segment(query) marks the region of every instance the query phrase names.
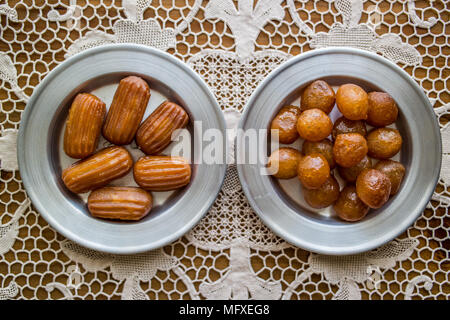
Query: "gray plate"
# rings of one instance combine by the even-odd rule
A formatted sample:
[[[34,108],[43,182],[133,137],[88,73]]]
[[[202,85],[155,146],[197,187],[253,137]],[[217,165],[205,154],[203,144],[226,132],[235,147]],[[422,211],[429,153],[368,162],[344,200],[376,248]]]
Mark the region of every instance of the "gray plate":
[[[49,73],[35,90],[22,117],[18,139],[18,157],[20,172],[25,187],[34,205],[47,222],[66,237],[86,247],[110,253],[127,254],[140,252],[160,247],[180,237],[194,226],[210,208],[220,189],[225,175],[226,165],[192,164],[192,182],[183,189],[172,192],[153,192],[154,206],[150,214],[139,222],[119,222],[96,219],[91,217],[86,207],[87,194],[77,195],[70,193],[64,186],[60,177],[62,170],[75,161],[64,154],[62,144],[65,122],[71,102],[78,92],[90,92],[97,95],[109,106],[120,79],[131,74],[143,77],[150,84],[151,96],[144,119],[165,99],[169,99],[185,107],[190,116],[190,130],[192,134],[194,121],[201,121],[203,130],[216,128],[224,132],[226,128],[222,113],[215,99],[202,79],[181,61],[164,52],[144,46],[129,44],[104,46],[88,50],[68,59]],[[131,174],[113,182],[112,185],[135,185]],[[135,161],[143,154],[134,143],[127,147],[132,154]],[[192,148],[191,153],[192,158],[200,156],[201,148]],[[103,138],[99,144],[99,149],[109,144]],[[169,152],[170,147],[163,152]]]
[[[397,103],[400,111],[398,120],[395,125],[401,132],[404,142],[398,158],[406,167],[406,174],[399,193],[390,199],[388,203],[378,210],[372,210],[362,221],[355,223],[346,223],[336,218],[330,209],[313,210],[304,203],[299,182],[294,179],[280,182],[272,177],[258,174],[263,164],[247,165],[238,165],[238,173],[245,193],[251,205],[266,225],[278,235],[293,244],[311,251],[326,254],[339,255],[360,253],[377,247],[391,240],[404,231],[414,222],[424,209],[433,192],[439,177],[441,161],[441,140],[439,126],[431,105],[423,91],[409,75],[393,63],[375,54],[357,49],[343,48],[331,48],[311,51],[295,57],[272,72],[258,87],[249,100],[239,126],[243,130],[254,128],[268,129],[272,119],[282,106],[298,102],[299,93],[307,84],[317,79],[323,79],[336,86],[348,82],[359,84],[367,90],[378,90],[388,92]],[[249,151],[247,145],[238,140],[237,145],[247,158]],[[331,114],[334,119],[339,114]]]

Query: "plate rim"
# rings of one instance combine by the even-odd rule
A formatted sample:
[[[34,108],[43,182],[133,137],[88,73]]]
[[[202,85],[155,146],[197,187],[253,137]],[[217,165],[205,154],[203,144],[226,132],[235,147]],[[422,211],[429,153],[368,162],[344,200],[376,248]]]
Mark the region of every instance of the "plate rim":
[[[426,103],[427,109],[433,116],[434,129],[433,134],[437,139],[439,143],[437,147],[439,151],[437,159],[437,166],[436,175],[433,180],[433,186],[432,190],[434,190],[439,180],[442,161],[442,138],[439,124],[434,109],[424,91],[414,80],[408,73],[393,62],[382,56],[372,52],[360,49],[348,47],[339,47],[337,46],[310,50],[293,57],[271,71],[267,77],[262,80],[254,91],[246,104],[238,125],[238,129],[244,129],[244,126],[250,112],[251,106],[270,81],[285,69],[302,60],[305,60],[312,56],[332,54],[337,54],[360,55],[386,65],[394,70],[402,76],[419,94]],[[261,211],[252,196],[250,190],[243,173],[245,164],[237,164],[238,177],[245,195],[254,211],[266,226],[278,236],[294,246],[316,253],[336,256],[363,253],[379,247],[393,240],[409,228],[418,218],[425,209],[432,196],[434,191],[425,197],[427,199],[422,206],[410,214],[410,218],[405,221],[406,227],[400,227],[383,238],[379,237],[364,245],[360,245],[352,247],[333,247],[311,244],[311,242],[297,241],[297,239],[286,235],[279,225],[271,223]]]
[[[27,197],[29,197],[33,206],[35,206],[36,210],[53,229],[68,239],[73,241],[87,248],[112,254],[133,254],[140,253],[160,248],[180,238],[196,226],[209,211],[216,200],[225,180],[227,164],[213,164],[221,167],[219,172],[220,178],[217,185],[217,192],[203,205],[204,210],[196,219],[192,219],[177,231],[159,240],[138,246],[108,246],[80,237],[55,221],[42,204],[30,183],[26,174],[22,175],[23,169],[26,162],[24,154],[25,136],[25,128],[30,121],[31,110],[36,107],[36,101],[45,89],[49,82],[58,74],[74,63],[88,56],[110,51],[120,50],[143,51],[152,55],[158,56],[166,60],[182,69],[189,75],[202,87],[204,92],[209,98],[213,102],[211,106],[217,115],[216,119],[224,130],[227,128],[225,119],[216,98],[204,80],[186,63],[180,60],[168,53],[146,45],[130,43],[122,44],[107,44],[85,50],[67,58],[50,71],[44,78],[35,88],[30,98],[27,102],[19,123],[19,128],[17,136],[17,151],[18,169]],[[228,152],[229,143],[228,139],[224,139],[224,153]]]

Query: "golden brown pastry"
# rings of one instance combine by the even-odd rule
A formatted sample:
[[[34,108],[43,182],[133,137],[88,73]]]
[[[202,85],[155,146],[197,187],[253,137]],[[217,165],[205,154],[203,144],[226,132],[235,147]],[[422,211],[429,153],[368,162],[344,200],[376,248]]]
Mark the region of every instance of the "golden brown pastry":
[[[308,205],[314,208],[318,209],[327,207],[331,205],[338,199],[340,187],[334,176],[330,175],[328,179],[317,189],[311,189],[303,188],[304,198]]]
[[[301,112],[300,108],[290,105],[282,108],[275,117],[272,121],[271,126],[271,130],[278,130],[279,142],[285,144],[290,144],[294,142],[298,139],[299,135],[297,129],[297,122]]]
[[[393,195],[397,193],[403,180],[406,171],[404,166],[400,163],[396,161],[390,160],[380,160],[374,167],[374,169],[378,170],[386,175],[389,179],[391,183],[391,190],[390,195]]]
[[[297,176],[297,171],[299,162],[302,157],[301,153],[297,150],[292,148],[287,147],[283,147],[273,152],[269,158],[268,165],[268,169],[272,174],[275,178],[282,179],[289,179],[293,178]]]
[[[112,146],[101,150],[87,158],[77,162],[62,172],[62,179],[67,188],[74,193],[82,193],[105,186],[110,182],[127,174],[131,169],[133,165],[133,160],[130,154],[124,147]]]
[[[351,167],[357,165],[366,155],[368,151],[368,147],[365,138],[361,135],[357,133],[348,133],[344,134],[339,134],[336,138],[333,148],[333,152],[334,158],[337,164],[343,167]]]
[[[190,183],[191,173],[191,167],[187,160],[181,157],[161,156],[143,156],[135,163],[133,171],[135,180],[138,185],[147,190],[154,191],[163,191],[174,190],[185,186]]]
[[[106,104],[94,95],[87,93],[80,93],[75,98],[71,106],[67,120],[64,136],[64,151],[69,157],[81,159],[91,155],[96,150],[106,112]]]
[[[299,134],[303,139],[311,141],[319,141],[324,139],[330,135],[332,130],[333,124],[330,118],[322,110],[318,109],[310,109],[305,111],[299,116],[297,124],[297,129]]]
[[[353,185],[347,185],[341,192],[336,202],[333,207],[339,218],[346,221],[353,222],[358,221],[365,217],[369,211],[369,207],[359,198],[356,191],[356,187]]]
[[[343,115],[345,117],[350,120],[363,120],[367,119],[369,105],[368,104],[368,96],[366,92],[360,86],[353,84],[345,84],[340,86],[336,94],[336,103],[339,110]]]
[[[303,155],[308,155],[314,153],[318,153],[323,155],[327,160],[331,169],[335,168],[335,161],[333,155],[333,146],[332,142],[328,139],[325,139],[320,141],[314,142],[306,140],[304,140],[302,147],[302,151]]]
[[[388,201],[391,189],[391,184],[389,178],[385,174],[378,170],[374,169],[366,169],[360,173],[356,181],[356,190],[359,198],[367,205],[371,208],[378,209]]]
[[[166,148],[171,143],[172,134],[175,130],[183,128],[187,125],[189,118],[185,110],[180,106],[172,102],[165,101],[142,123],[137,132],[136,139],[137,144],[143,152],[150,155],[154,155],[158,154]]]
[[[370,158],[366,155],[359,163],[354,166],[350,167],[344,167],[338,166],[338,171],[340,176],[345,180],[349,182],[355,182],[358,176],[364,169],[368,169],[372,168],[372,162]]]
[[[305,188],[312,189],[316,189],[322,186],[329,177],[330,175],[330,168],[326,159],[323,155],[317,153],[304,156],[300,161],[298,167],[298,177],[300,181]]]
[[[306,87],[303,92],[301,96],[301,110],[304,111],[310,109],[318,108],[327,114],[331,112],[334,106],[335,102],[335,94],[332,88],[325,81],[321,80],[316,80]]]
[[[333,140],[335,140],[337,136],[338,135],[344,133],[358,133],[365,137],[367,134],[367,130],[364,121],[360,120],[350,120],[342,116],[336,120],[333,126],[332,133]]]
[[[121,80],[116,91],[105,121],[103,128],[103,136],[109,141],[114,144],[121,145],[129,144],[133,140],[144,115],[150,96],[150,89],[147,83],[142,78],[134,76],[130,76]]]
[[[369,105],[367,122],[371,125],[375,127],[383,127],[389,125],[393,123],[397,120],[398,112],[398,108],[395,102],[389,94],[382,92],[369,92],[368,97]]]
[[[90,195],[89,194],[87,205],[92,216],[99,218],[108,219],[131,220],[137,221],[146,216],[150,211],[152,207],[152,197],[150,193],[140,188],[134,187],[105,187],[92,191]]]
[[[400,151],[402,144],[402,138],[398,130],[389,128],[379,128],[373,130],[369,133],[367,137],[368,153],[371,157],[378,159],[387,159],[392,157]]]

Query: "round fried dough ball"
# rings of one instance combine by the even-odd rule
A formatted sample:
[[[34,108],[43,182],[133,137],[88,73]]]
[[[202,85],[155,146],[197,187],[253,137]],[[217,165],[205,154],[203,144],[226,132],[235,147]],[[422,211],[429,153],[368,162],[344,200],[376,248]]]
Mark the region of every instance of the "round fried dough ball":
[[[333,148],[333,155],[335,160],[337,164],[343,167],[351,167],[357,165],[366,155],[368,151],[368,147],[365,138],[361,135],[357,133],[347,133],[338,135],[335,141]]]
[[[333,207],[334,211],[337,213],[338,217],[346,221],[353,222],[358,221],[365,217],[369,210],[369,207],[364,203],[361,200],[358,196],[354,185],[347,185],[341,192],[336,202]]]
[[[314,208],[318,209],[327,207],[333,204],[337,200],[339,196],[339,192],[340,188],[338,183],[334,176],[330,175],[328,179],[317,189],[311,189],[303,188],[304,198],[308,205]]]
[[[314,153],[318,153],[323,155],[327,160],[331,170],[332,169],[334,168],[336,164],[333,155],[333,146],[332,142],[328,139],[325,139],[317,142],[307,141],[309,140],[304,140],[302,147],[302,154],[304,155],[308,155]]]
[[[339,166],[338,169],[339,175],[345,180],[349,182],[355,182],[358,176],[364,169],[368,169],[372,168],[372,162],[370,158],[366,155],[359,163],[354,166],[346,168],[344,167]]]
[[[342,116],[336,120],[333,126],[332,133],[333,140],[335,140],[337,136],[337,135],[345,133],[358,133],[365,137],[367,134],[367,130],[364,121],[360,120],[350,120]]]
[[[405,174],[405,167],[399,162],[391,160],[380,160],[374,167],[374,169],[378,170],[385,174],[389,179],[391,183],[391,190],[390,195],[393,195],[397,193],[399,189]]]
[[[375,127],[383,127],[389,125],[393,123],[397,120],[398,112],[398,108],[395,102],[392,97],[388,94],[383,92],[370,92],[368,95],[369,107],[368,112],[367,123]]]
[[[332,88],[325,81],[321,80],[316,80],[306,87],[303,92],[301,96],[301,110],[304,111],[310,109],[317,108],[328,114],[332,111],[335,103],[335,94]]]
[[[340,112],[348,119],[353,120],[363,120],[367,119],[368,109],[369,108],[368,101],[368,96],[366,92],[360,86],[353,84],[345,84],[340,86],[336,94],[336,103]]]
[[[318,109],[310,109],[305,111],[299,116],[297,124],[297,129],[299,134],[303,139],[311,141],[319,141],[324,139],[331,134],[333,124],[330,118],[322,110]]]
[[[289,147],[283,147],[273,152],[269,158],[268,163],[268,170],[271,172],[273,176],[279,179],[289,179],[293,178],[297,175],[297,171],[299,162],[302,157],[301,153],[297,150]]]
[[[387,175],[378,170],[374,169],[366,169],[360,173],[356,181],[356,190],[359,198],[367,205],[371,208],[375,209],[379,208],[388,201],[391,189],[391,184],[389,179]]]
[[[303,157],[300,161],[298,167],[298,177],[303,186],[308,189],[316,189],[322,186],[329,177],[330,175],[330,168],[327,161],[323,155],[315,153]]]
[[[271,130],[278,130],[279,142],[285,144],[290,144],[297,140],[299,136],[297,129],[297,122],[301,112],[300,108],[290,105],[282,108],[281,109],[272,121],[271,126]]]
[[[368,134],[367,138],[368,152],[369,156],[379,159],[387,159],[392,157],[400,151],[402,144],[402,138],[398,130],[390,128],[379,128],[373,130]]]

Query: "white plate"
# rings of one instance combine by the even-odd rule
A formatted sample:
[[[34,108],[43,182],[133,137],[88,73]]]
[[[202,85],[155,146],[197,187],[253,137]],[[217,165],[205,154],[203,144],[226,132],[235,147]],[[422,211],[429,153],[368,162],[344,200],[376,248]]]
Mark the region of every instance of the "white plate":
[[[189,130],[193,132],[192,125],[194,121],[201,121],[203,129],[215,128],[225,133],[226,128],[222,113],[215,99],[202,79],[181,61],[164,52],[145,46],[130,44],[104,46],[88,50],[68,59],[49,73],[35,90],[22,117],[18,139],[18,158],[21,177],[33,204],[48,223],[63,235],[85,247],[116,254],[130,254],[157,248],[174,241],[192,228],[206,213],[215,199],[221,187],[226,172],[226,164],[209,165],[203,164],[192,164],[192,176],[191,183],[183,189],[174,192],[152,193],[155,200],[155,206],[147,217],[137,222],[120,222],[95,219],[89,213],[85,205],[86,195],[75,195],[65,188],[60,177],[62,170],[75,161],[64,154],[62,144],[65,122],[71,102],[78,92],[92,92],[104,100],[109,105],[119,80],[129,75],[137,75],[143,78],[149,83],[152,95],[144,118],[154,110],[162,100],[167,98],[183,106],[190,116]],[[123,178],[115,181],[110,185],[135,185],[131,174]],[[126,147],[131,151],[135,162],[142,153],[133,144]],[[201,148],[192,148],[192,158],[200,156]],[[99,142],[99,148],[104,147],[105,139]]]
[[[273,71],[258,87],[249,100],[239,126],[243,130],[254,128],[268,129],[273,118],[281,107],[294,101],[305,86],[317,79],[323,79],[334,85],[350,82],[358,84],[369,90],[377,90],[389,93],[397,103],[399,110],[399,117],[396,125],[404,139],[399,159],[407,169],[400,191],[380,209],[371,211],[362,221],[355,223],[347,223],[336,218],[328,209],[316,211],[304,204],[299,183],[287,191],[289,182],[280,183],[274,178],[259,174],[265,164],[238,165],[239,178],[250,204],[266,225],[278,235],[294,245],[319,253],[335,255],[354,254],[375,248],[391,240],[408,228],[423,211],[433,193],[439,177],[441,161],[441,140],[438,122],[428,99],[423,91],[409,75],[393,63],[378,55],[362,50],[347,48],[331,48],[310,51],[295,57]],[[249,146],[237,139],[237,148],[248,158]]]

